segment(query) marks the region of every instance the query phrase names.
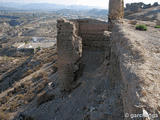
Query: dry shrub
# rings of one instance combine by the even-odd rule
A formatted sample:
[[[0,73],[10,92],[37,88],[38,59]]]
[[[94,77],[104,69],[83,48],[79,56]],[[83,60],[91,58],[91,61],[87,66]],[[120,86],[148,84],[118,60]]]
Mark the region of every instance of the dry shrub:
[[[45,87],[47,84],[45,81],[43,82],[37,86],[36,91],[34,92],[39,93],[45,88]]]
[[[34,71],[31,69],[28,70],[28,71],[23,74],[23,78],[24,77],[33,73]]]
[[[90,120],[90,115],[88,114],[84,116],[84,120]]]
[[[40,64],[34,67],[33,70],[34,71],[38,71],[40,68],[40,66],[41,68],[43,64],[41,62]]]
[[[36,120],[32,117],[27,117],[23,120]]]
[[[34,81],[35,81],[39,80],[44,77],[43,76],[41,73],[37,73],[33,75],[32,78]]]
[[[0,99],[0,105],[3,104],[4,104],[9,100],[9,96],[5,96],[1,98]]]
[[[160,113],[160,104],[157,108]]]
[[[144,96],[148,95],[147,94],[147,92],[143,90],[142,92],[141,90],[141,95]]]
[[[34,93],[39,93],[45,88],[48,83],[48,74],[47,73],[43,71],[44,72],[41,72],[37,74],[36,74],[32,77],[33,81],[33,82],[40,81],[39,84],[38,83],[34,91],[36,92]]]
[[[46,72],[42,71],[42,72],[37,73],[32,76],[32,79],[35,80],[40,80],[41,79],[45,81],[48,81],[48,74]]]
[[[11,112],[15,112],[19,106],[17,102],[18,101],[12,101],[11,105],[10,103],[9,111]]]
[[[37,100],[37,104],[38,106],[45,103],[50,101],[54,99],[55,97],[55,95],[53,94],[44,93],[38,97]]]
[[[30,102],[34,99],[35,95],[33,92],[29,91],[27,94],[26,92],[25,99],[27,102]]]
[[[0,111],[0,120],[9,120],[10,117],[8,113],[3,113],[5,112]]]
[[[17,94],[17,93],[22,91],[21,86],[16,86],[18,87],[15,87],[12,91],[8,92],[9,97],[11,95],[12,97],[12,94]]]
[[[22,120],[35,120],[33,117],[24,115],[21,114],[20,117]]]
[[[27,104],[32,101],[33,101],[33,100],[38,93],[42,92],[42,91],[48,84],[48,74],[46,72],[42,71],[43,72],[40,72],[34,75],[32,79],[36,80],[34,85],[34,81],[33,80],[25,81],[25,82],[20,84],[20,85],[13,87],[15,88],[11,91],[9,91],[7,95],[1,98],[0,99],[0,106],[1,104],[0,110],[3,111],[13,112],[17,111],[20,107],[21,106]],[[47,94],[43,96],[47,96],[46,97],[45,99],[41,101],[39,99],[39,104],[41,104],[47,101],[49,101],[55,97],[53,95],[49,95]],[[11,100],[10,102],[11,98],[13,98],[12,101]]]

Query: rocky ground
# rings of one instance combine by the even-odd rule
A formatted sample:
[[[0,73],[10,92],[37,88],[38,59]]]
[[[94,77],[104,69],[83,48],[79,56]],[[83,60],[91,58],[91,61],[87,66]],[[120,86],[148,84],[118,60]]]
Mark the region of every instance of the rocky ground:
[[[49,76],[57,71],[57,68],[55,64],[57,58],[55,42],[56,38],[56,18],[48,17],[42,14],[37,17],[32,15],[32,13],[8,13],[8,17],[9,16],[17,16],[16,19],[18,21],[22,21],[20,25],[13,26],[8,23],[13,18],[7,17],[9,18],[1,18],[0,23],[0,45],[1,43],[0,50],[0,107],[0,120],[7,120],[12,119],[21,108],[23,108],[35,98],[36,98],[39,93],[41,93],[48,84],[50,80]],[[34,52],[24,52],[24,50],[19,50],[27,47],[17,48],[22,45],[30,47],[33,43]],[[46,40],[34,42],[32,37],[43,37],[48,39],[52,38],[52,42]],[[45,43],[45,45],[42,44]]]
[[[115,89],[110,89],[109,85],[108,70],[108,66],[107,68],[108,61],[105,61],[104,55],[104,51],[98,50],[100,51],[92,51],[88,50],[84,52],[84,61],[86,61],[84,71],[82,77],[78,80],[79,84],[71,93],[64,93],[64,94],[59,91],[59,87],[57,83],[58,81],[57,74],[53,75],[53,78],[51,78],[55,80],[54,86],[47,90],[51,92],[49,93],[54,95],[54,99],[50,101],[37,106],[37,101],[33,101],[28,108],[24,110],[16,120],[22,116],[32,116],[32,118],[40,120],[73,120],[95,120],[99,119],[104,120],[114,118],[112,119],[116,119],[123,120],[123,112],[122,114],[123,108],[120,93],[117,92],[119,88],[118,89],[118,85]]]
[[[160,82],[160,62],[159,64],[160,58],[160,29],[155,27],[154,23],[152,24],[149,22],[144,22],[138,21],[137,25],[138,24],[146,24],[148,29],[147,31],[135,31],[135,26],[131,26],[126,29],[127,31],[131,31],[130,32],[126,32],[132,36],[129,37],[132,37],[133,46],[136,46],[137,50],[138,53],[143,60],[140,62],[137,61],[131,66],[135,67],[135,72],[143,81],[144,82],[142,86],[143,86],[143,92],[145,95],[141,98],[144,103],[145,103],[152,108],[159,109],[160,94],[159,90]],[[142,64],[137,64],[140,63]]]
[[[57,71],[56,63],[57,57],[56,53],[56,49],[57,48],[53,47],[52,48],[48,48],[38,51],[35,55],[27,57],[27,59],[23,61],[21,61],[18,65],[14,65],[14,67],[6,72],[0,76],[1,91],[0,98],[0,119],[5,120],[13,119],[13,118],[16,114],[22,110],[24,110],[25,106],[27,107],[28,104],[35,99],[36,99],[43,95],[46,91],[45,89],[52,80],[50,77],[52,75]],[[39,104],[43,104],[41,102],[41,100]]]
[[[147,114],[155,115],[153,116],[149,116],[148,119],[159,120],[160,116],[159,115],[159,99],[160,101],[159,92],[159,80],[160,76],[159,71],[159,62],[158,64],[159,58],[159,35],[160,33],[158,28],[155,28],[156,23],[148,21],[130,21],[126,20],[121,23],[116,25],[114,28],[112,35],[112,42],[111,65],[111,69],[110,73],[111,77],[114,82],[120,79],[121,81],[119,85],[121,86],[121,93],[123,101],[124,111],[125,115],[127,112],[127,120],[132,118],[133,119],[139,120],[140,118],[141,117],[131,116],[129,115],[138,114],[144,114],[144,110]],[[136,27],[135,23],[138,24],[144,24],[148,27],[147,31],[143,31],[137,30],[134,28]]]

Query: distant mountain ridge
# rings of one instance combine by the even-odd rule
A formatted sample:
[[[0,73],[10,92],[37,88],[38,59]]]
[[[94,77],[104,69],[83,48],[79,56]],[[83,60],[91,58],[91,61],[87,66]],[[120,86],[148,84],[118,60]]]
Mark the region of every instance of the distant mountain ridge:
[[[31,3],[27,4],[19,3],[10,3],[0,2],[0,9],[8,9],[12,8],[12,9],[27,10],[55,10],[66,9],[81,10],[86,10],[96,8],[98,7],[91,6],[77,5],[68,5],[58,4],[42,3]]]

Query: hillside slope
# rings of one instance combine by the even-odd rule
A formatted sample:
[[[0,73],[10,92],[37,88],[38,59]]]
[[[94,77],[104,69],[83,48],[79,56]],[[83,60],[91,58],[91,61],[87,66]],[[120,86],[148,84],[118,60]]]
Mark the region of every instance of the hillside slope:
[[[156,7],[154,7],[146,9],[143,9],[138,12],[129,14],[130,15],[126,15],[125,18],[129,19],[133,19],[146,21],[150,21],[159,20],[160,22],[160,6]]]

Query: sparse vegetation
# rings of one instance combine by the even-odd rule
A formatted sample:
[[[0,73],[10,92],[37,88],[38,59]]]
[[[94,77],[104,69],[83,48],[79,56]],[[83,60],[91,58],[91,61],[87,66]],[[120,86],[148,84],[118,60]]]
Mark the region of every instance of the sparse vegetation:
[[[9,114],[4,112],[0,111],[0,120],[9,120],[10,117]]]
[[[14,59],[13,57],[3,56],[4,57],[0,56],[0,61],[9,61],[10,59],[10,61]]]
[[[25,40],[25,44],[28,44],[30,42],[26,41]]]
[[[37,102],[37,104],[38,106],[42,104],[50,101],[54,99],[55,97],[55,95],[53,94],[49,94],[45,92],[46,93],[44,93],[38,97]]]
[[[155,26],[155,28],[160,28],[160,25],[156,25],[158,26]]]
[[[41,49],[41,47],[40,46],[36,48],[36,51],[40,51]]]
[[[1,105],[0,110],[7,113],[11,113],[17,111],[21,106],[26,105],[35,99],[37,95],[41,92],[43,93],[45,91],[43,91],[46,86],[48,83],[48,74],[46,72],[42,71],[43,72],[38,72],[34,74],[33,74],[32,78],[22,83],[17,86],[14,87],[13,90],[9,91],[6,96],[2,97],[0,100]],[[38,104],[40,105],[44,103],[53,99],[54,97],[54,95],[50,94],[43,94],[43,98],[44,96],[46,97],[38,100],[39,101]],[[2,117],[4,117],[4,115],[2,116],[2,112],[0,117]],[[34,120],[32,119],[26,119],[29,120]],[[37,83],[36,85],[33,83]],[[9,100],[13,99],[12,100],[12,101]],[[8,120],[7,118],[6,120]]]
[[[136,30],[147,31],[147,26],[145,25],[136,25]]]

